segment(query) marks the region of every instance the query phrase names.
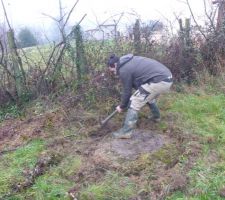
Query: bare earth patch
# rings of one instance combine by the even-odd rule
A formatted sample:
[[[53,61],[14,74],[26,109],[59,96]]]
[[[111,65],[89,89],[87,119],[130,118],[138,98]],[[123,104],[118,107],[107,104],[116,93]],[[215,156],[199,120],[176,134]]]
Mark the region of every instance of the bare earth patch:
[[[58,113],[50,112],[38,116],[30,117],[29,117],[25,119],[13,119],[7,120],[0,124],[0,151],[1,151],[5,148],[9,148],[21,146],[23,143],[33,138],[43,138],[47,137],[50,129],[52,130],[55,129],[55,130],[59,129],[60,125],[62,125],[64,118],[63,114]]]
[[[134,134],[131,139],[109,139],[103,143],[100,143],[95,153],[97,155],[100,151],[102,155],[103,154],[110,154],[108,153],[114,154],[114,156],[121,158],[132,160],[136,159],[139,155],[147,153],[151,153],[160,149],[161,147],[169,142],[169,138],[163,135],[157,134],[149,130],[135,130]]]

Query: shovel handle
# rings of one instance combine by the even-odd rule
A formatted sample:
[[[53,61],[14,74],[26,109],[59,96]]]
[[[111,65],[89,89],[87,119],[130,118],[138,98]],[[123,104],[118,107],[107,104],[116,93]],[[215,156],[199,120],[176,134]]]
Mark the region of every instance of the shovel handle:
[[[101,122],[101,126],[102,126],[108,122],[118,111],[116,110],[114,111],[107,117],[103,120]]]

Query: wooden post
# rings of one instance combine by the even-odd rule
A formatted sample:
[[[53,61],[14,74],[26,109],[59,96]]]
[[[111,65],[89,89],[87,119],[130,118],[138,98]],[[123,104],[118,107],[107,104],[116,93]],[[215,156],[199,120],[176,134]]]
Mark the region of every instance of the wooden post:
[[[137,19],[133,28],[134,42],[134,50],[136,55],[137,53],[137,55],[141,53],[141,34],[140,25],[140,21],[141,20]]]
[[[225,0],[216,0],[212,2],[214,3],[212,4],[218,4],[218,10],[217,25],[217,30],[221,29],[224,25],[225,21]]]
[[[186,47],[190,47],[191,43],[190,40],[191,42],[190,37],[190,28],[191,30],[190,25],[190,19],[188,18],[186,19],[185,20],[185,37]]]
[[[179,23],[180,31],[183,32],[183,28],[182,19],[179,19]]]
[[[81,86],[83,80],[85,76],[86,74],[87,76],[88,69],[86,65],[86,61],[84,48],[83,39],[82,33],[80,25],[76,25],[74,29],[74,33],[76,45],[76,65],[77,71],[78,87]]]
[[[180,29],[179,34],[180,41],[182,46],[184,46],[185,42],[185,38],[184,31],[183,23],[182,19],[180,19],[178,20]]]
[[[11,30],[7,32],[8,45],[9,47],[12,60],[12,67],[14,74],[16,86],[16,89],[18,97],[21,97],[24,91],[24,84],[23,75],[20,69],[21,60],[18,60],[18,58],[17,54],[15,41],[14,37],[14,33],[13,30]]]

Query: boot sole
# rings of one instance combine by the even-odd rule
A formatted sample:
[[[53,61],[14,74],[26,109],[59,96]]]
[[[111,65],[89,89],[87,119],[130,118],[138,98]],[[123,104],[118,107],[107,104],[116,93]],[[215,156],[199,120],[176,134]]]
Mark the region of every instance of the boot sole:
[[[113,137],[116,139],[130,139],[132,136],[132,134],[128,135],[119,135],[117,136],[113,134]]]
[[[161,118],[156,118],[148,117],[148,119],[152,122],[159,123],[161,120]]]
[[[153,119],[152,121],[156,123],[158,123],[162,120],[160,119]]]
[[[131,139],[131,136],[117,136],[119,137],[114,136],[115,139]]]

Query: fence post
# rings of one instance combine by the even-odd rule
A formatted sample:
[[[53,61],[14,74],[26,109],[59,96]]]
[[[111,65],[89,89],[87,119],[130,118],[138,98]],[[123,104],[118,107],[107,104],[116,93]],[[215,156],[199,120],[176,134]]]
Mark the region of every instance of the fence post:
[[[137,53],[137,55],[141,53],[141,34],[140,25],[140,21],[141,20],[137,19],[133,28],[134,42],[134,50],[136,55]]]
[[[185,44],[187,48],[189,48],[191,44],[190,35],[190,29],[191,31],[190,24],[190,19],[188,18],[186,19],[185,20],[185,43],[187,44]]]
[[[7,32],[7,36],[8,44],[12,61],[12,68],[14,73],[15,81],[15,85],[17,94],[19,98],[23,95],[25,87],[25,73],[22,66],[22,62],[21,59],[18,54],[17,49],[15,42],[14,34],[13,30],[11,30]]]

